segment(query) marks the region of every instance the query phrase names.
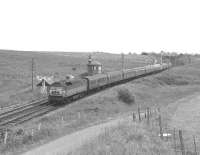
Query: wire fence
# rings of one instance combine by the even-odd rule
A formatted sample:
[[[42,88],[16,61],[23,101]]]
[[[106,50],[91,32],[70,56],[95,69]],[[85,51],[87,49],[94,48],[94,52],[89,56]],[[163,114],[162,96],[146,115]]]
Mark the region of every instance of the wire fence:
[[[195,135],[193,135],[183,130],[170,127],[167,123],[162,117],[160,109],[158,108],[153,109],[149,108],[149,107],[142,111],[139,107],[138,108],[137,112],[133,112],[132,118],[133,116],[133,121],[137,121],[142,122],[140,121],[145,121],[147,125],[152,127],[153,128],[158,132],[157,136],[161,138],[168,146],[169,150],[175,153],[173,154],[175,155],[198,155],[200,152],[200,147],[199,149],[200,143],[200,139]]]

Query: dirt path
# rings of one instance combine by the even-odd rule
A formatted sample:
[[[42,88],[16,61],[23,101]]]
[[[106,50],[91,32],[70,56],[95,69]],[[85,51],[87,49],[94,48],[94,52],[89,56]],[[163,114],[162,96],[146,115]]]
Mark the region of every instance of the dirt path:
[[[106,123],[101,124],[90,127],[65,136],[58,139],[54,141],[49,143],[30,151],[23,154],[24,155],[64,155],[76,149],[82,145],[83,144],[95,138],[102,133],[104,133],[106,128],[111,127],[117,126],[121,122],[127,121],[131,120],[131,117],[125,116],[124,117],[113,120]]]
[[[169,125],[177,129],[181,129],[187,131],[191,133],[200,135],[200,130],[199,132],[200,124],[200,94],[198,93],[195,94],[190,96],[182,99],[177,102],[173,103],[168,106],[168,113],[171,114],[169,122]]]

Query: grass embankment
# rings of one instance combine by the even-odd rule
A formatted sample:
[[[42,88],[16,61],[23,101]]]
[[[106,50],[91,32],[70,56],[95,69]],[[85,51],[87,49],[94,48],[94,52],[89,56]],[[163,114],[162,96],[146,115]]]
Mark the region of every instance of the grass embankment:
[[[30,149],[31,148],[42,144],[66,134],[68,134],[85,127],[100,123],[100,122],[104,121],[110,117],[114,117],[124,113],[136,110],[139,105],[141,108],[152,107],[166,107],[168,104],[178,100],[179,99],[194,93],[195,92],[200,91],[199,82],[199,64],[190,64],[192,65],[178,67],[164,72],[157,75],[153,75],[149,77],[142,78],[119,86],[114,87],[85,98],[81,100],[75,102],[55,112],[49,114],[43,117],[12,129],[9,133],[8,145],[0,144],[0,150],[1,154],[8,152],[12,154]],[[127,90],[132,95],[130,104],[125,103],[124,100],[119,97],[119,91]],[[32,129],[34,131],[33,138],[31,135]],[[41,124],[40,130],[38,130],[39,124]]]
[[[144,121],[140,123],[131,121],[127,121],[119,123],[117,127],[114,127],[106,128],[104,133],[103,133],[93,140],[88,143],[84,144],[78,149],[67,154],[70,155],[99,155],[103,154],[116,155],[149,155],[160,155],[158,154],[167,155],[172,155],[173,153],[172,149],[170,149],[169,145],[165,142],[161,140],[158,136],[157,132],[155,132],[156,128],[153,126],[147,126],[146,122],[144,122]]]
[[[31,74],[32,58],[34,58],[34,86],[40,82],[36,80],[36,75],[47,76],[54,76],[59,79],[65,78],[66,75],[71,74],[76,76],[82,73],[86,73],[86,65],[88,61],[88,57],[89,53],[69,53],[49,52],[51,53],[43,52],[30,52],[10,51],[6,51],[0,50],[0,88],[1,86],[0,93],[0,107],[2,107],[15,104],[19,104],[28,100],[31,100],[41,96],[40,92],[35,88],[34,92],[31,91]],[[118,70],[121,69],[121,55],[114,54],[100,53],[92,53],[92,58],[101,62],[103,66],[103,70],[106,71]],[[125,55],[125,68],[135,68],[133,67],[143,66],[152,62],[152,59],[146,56],[136,55]]]

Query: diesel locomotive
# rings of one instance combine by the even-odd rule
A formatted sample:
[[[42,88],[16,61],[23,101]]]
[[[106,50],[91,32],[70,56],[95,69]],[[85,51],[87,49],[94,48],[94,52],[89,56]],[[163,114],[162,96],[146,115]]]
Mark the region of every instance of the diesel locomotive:
[[[55,82],[51,85],[49,89],[48,98],[49,102],[54,103],[62,103],[70,101],[74,99],[85,95],[92,91],[94,91],[123,82],[133,79],[137,77],[142,76],[149,74],[159,72],[167,69],[172,66],[171,65],[171,64],[164,63],[162,64],[157,64],[151,65],[130,69],[126,69],[119,71],[115,71],[102,74],[98,74],[91,76],[85,76],[84,78],[80,78],[69,81],[63,80]]]

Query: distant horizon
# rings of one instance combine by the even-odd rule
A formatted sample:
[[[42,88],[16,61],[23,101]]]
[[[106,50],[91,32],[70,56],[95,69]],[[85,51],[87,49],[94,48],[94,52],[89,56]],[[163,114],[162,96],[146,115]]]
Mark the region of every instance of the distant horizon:
[[[163,53],[168,53],[173,54],[171,53],[184,54],[188,54],[193,55],[200,54],[200,53],[196,53],[182,52],[173,52],[167,51],[161,50],[160,52],[156,52],[152,51],[151,52],[147,51],[135,52],[130,52],[132,51],[124,53],[123,52],[119,53],[106,51],[97,51],[99,50],[93,51],[63,51],[59,50],[61,51],[57,50],[24,50],[8,49],[0,49],[0,51],[5,51],[6,53],[6,51],[10,52],[8,51],[13,52],[11,51],[16,52],[34,52],[49,53],[57,53],[55,52],[66,53],[64,52],[69,53],[101,53],[116,54],[135,54],[150,53],[154,53],[158,54],[162,52],[161,51],[165,52]]]

